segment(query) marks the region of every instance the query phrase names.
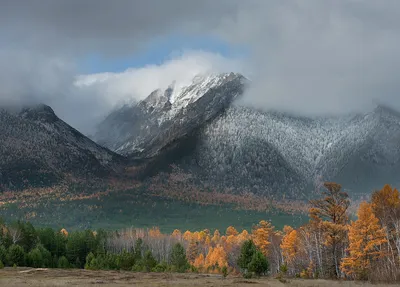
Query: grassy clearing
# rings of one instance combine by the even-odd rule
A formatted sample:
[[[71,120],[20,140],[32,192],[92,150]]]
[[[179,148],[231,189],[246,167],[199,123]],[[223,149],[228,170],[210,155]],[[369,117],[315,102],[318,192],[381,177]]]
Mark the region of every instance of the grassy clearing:
[[[309,287],[335,287],[372,286],[377,287],[390,285],[340,281],[318,280],[306,280],[296,279],[290,280],[284,284],[275,279],[270,278],[254,279],[245,279],[238,277],[229,276],[225,280],[219,275],[187,274],[159,273],[138,273],[128,272],[106,271],[70,270],[54,269],[42,270],[38,270],[18,268],[6,268],[0,271],[0,286],[13,286],[17,287],[24,286],[106,286],[142,286],[147,287],[160,286],[180,286],[184,287],[203,286],[266,286],[275,287],[286,286]]]

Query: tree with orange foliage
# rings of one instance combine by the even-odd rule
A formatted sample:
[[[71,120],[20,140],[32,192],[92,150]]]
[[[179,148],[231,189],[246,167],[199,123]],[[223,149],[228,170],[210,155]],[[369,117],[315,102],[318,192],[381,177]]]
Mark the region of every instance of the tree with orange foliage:
[[[341,268],[344,273],[356,279],[367,280],[369,277],[371,270],[372,263],[376,262],[377,259],[383,257],[384,253],[382,250],[382,245],[387,242],[385,236],[385,230],[380,226],[378,218],[374,214],[371,205],[363,201],[360,206],[357,214],[359,218],[349,226],[349,240],[350,244],[349,251],[350,255],[342,260]]]
[[[193,239],[190,242],[188,247],[186,251],[186,256],[189,262],[192,263],[194,262],[197,257],[199,252],[198,247],[198,242]]]
[[[226,231],[226,235],[227,237],[233,235],[231,236],[235,236],[239,234],[239,233],[233,226],[229,226]]]
[[[289,226],[284,226],[284,231],[285,235],[283,237],[282,242],[280,246],[282,251],[282,254],[286,263],[289,264],[293,263],[299,250],[299,238],[296,230]]]
[[[199,271],[203,271],[202,270],[205,264],[205,259],[203,254],[201,252],[196,258],[193,263],[193,267],[194,265]]]
[[[386,249],[387,257],[385,261],[387,265],[386,270],[392,270],[389,275],[395,280],[396,278],[400,278],[400,194],[398,190],[394,188],[394,189],[389,185],[385,185],[382,190],[374,192],[371,199],[371,204],[373,212],[379,220],[386,233],[386,238],[388,242],[386,245]],[[386,277],[388,275],[382,275]]]
[[[211,247],[205,259],[205,267],[212,271],[215,271],[220,272],[220,269],[225,266],[228,266],[226,253],[224,249],[221,245],[217,245],[217,246],[213,248]]]
[[[214,232],[213,236],[211,240],[214,244],[216,244],[220,241],[221,237],[220,233],[218,229],[217,228]]]
[[[61,233],[65,236],[67,237],[68,235],[68,231],[67,230],[63,228],[63,229],[60,230],[60,234]]]
[[[310,210],[311,226],[318,228],[323,228],[325,239],[324,245],[328,248],[329,255],[326,256],[327,262],[327,271],[331,277],[340,278],[340,260],[343,256],[343,250],[345,249],[347,237],[347,229],[348,217],[347,212],[350,202],[347,193],[341,191],[341,185],[336,183],[326,182],[324,185],[325,189],[322,193],[323,197],[321,199],[311,200],[310,202],[311,206]]]
[[[270,222],[263,220],[261,220],[258,225],[254,226],[252,232],[252,238],[257,248],[262,252],[264,256],[268,257],[269,246],[271,242],[270,242],[269,238],[273,232],[274,228]]]
[[[173,237],[180,241],[182,238],[182,234],[180,230],[176,229],[175,229],[171,235],[173,236],[171,237]]]
[[[160,227],[153,227],[148,231],[148,235],[153,238],[158,238],[162,236],[162,234],[159,228]]]
[[[183,234],[183,238],[185,241],[189,241],[191,240],[193,236],[191,232],[188,230]]]

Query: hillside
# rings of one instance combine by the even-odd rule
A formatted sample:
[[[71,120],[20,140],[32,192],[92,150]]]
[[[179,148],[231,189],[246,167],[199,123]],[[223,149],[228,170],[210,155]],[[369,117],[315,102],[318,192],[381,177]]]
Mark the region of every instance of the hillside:
[[[67,177],[87,179],[93,177],[102,177],[108,175],[116,175],[122,171],[124,159],[120,156],[98,145],[58,118],[50,107],[43,105],[38,105],[33,107],[19,108],[0,108],[0,185],[4,188],[25,188],[31,186],[44,186],[53,184]]]

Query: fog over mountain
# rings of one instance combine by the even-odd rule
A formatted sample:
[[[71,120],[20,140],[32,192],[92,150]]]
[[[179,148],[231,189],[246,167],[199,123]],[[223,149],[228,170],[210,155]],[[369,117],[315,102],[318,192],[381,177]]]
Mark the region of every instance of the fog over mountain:
[[[107,1],[70,1],[63,3],[52,1],[30,1],[26,3],[7,1],[0,4],[0,103],[45,103],[51,105],[62,118],[86,134],[92,134],[95,125],[112,109],[122,101],[145,98],[152,89],[164,88],[162,80],[174,71],[185,75],[186,69],[198,73],[210,70],[217,72],[241,72],[251,80],[252,84],[243,99],[244,104],[266,110],[275,109],[302,115],[344,114],[355,111],[362,112],[371,111],[378,102],[400,109],[399,85],[396,76],[400,63],[397,54],[400,47],[399,1],[245,1],[233,0],[211,1],[151,0],[147,1],[121,1],[111,4]],[[109,80],[104,80],[104,73],[82,76],[81,65],[84,59],[93,54],[101,55],[100,59],[119,59],[144,51],[151,40],[168,37],[171,31],[182,36],[203,37],[207,34],[231,45],[241,45],[246,47],[246,56],[238,58],[222,55],[212,51],[182,51],[167,61],[148,68],[135,68],[122,73],[114,72],[108,75]],[[76,85],[83,77],[94,79],[88,86]],[[175,64],[185,69],[171,68]],[[140,81],[149,77],[152,81]]]

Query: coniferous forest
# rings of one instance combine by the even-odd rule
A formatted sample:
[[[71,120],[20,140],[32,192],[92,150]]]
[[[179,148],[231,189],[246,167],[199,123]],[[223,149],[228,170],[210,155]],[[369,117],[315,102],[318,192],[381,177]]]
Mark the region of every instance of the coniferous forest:
[[[137,272],[182,272],[230,274],[241,274],[245,277],[273,276],[281,279],[297,277],[311,279],[318,278],[396,282],[400,280],[400,192],[388,185],[373,193],[370,201],[359,204],[356,216],[352,219],[349,211],[350,203],[348,195],[341,190],[341,185],[334,183],[325,183],[319,198],[310,201],[309,222],[297,229],[287,225],[281,230],[276,229],[273,222],[262,220],[250,230],[238,230],[232,225],[224,231],[215,230],[185,231],[176,229],[170,234],[162,233],[159,228],[142,229],[133,227],[115,231],[97,230],[83,230],[69,231],[61,227],[57,230],[50,228],[36,228],[29,222],[0,223],[0,266],[26,266],[38,268],[82,268],[92,270],[123,270]]]

